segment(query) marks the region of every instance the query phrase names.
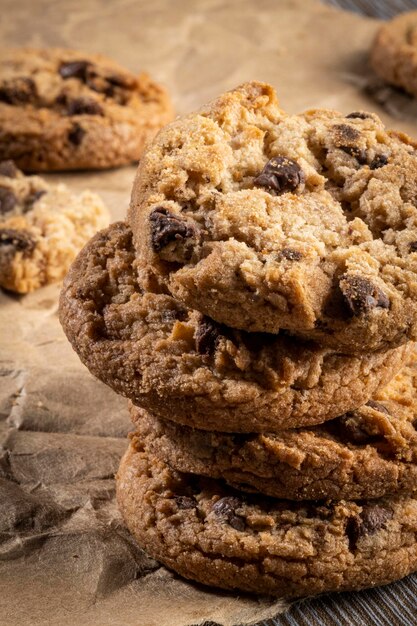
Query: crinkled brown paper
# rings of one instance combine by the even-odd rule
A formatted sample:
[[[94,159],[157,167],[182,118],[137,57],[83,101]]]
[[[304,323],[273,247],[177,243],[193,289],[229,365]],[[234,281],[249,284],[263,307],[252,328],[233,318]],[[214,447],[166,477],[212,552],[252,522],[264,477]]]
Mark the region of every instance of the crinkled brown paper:
[[[126,444],[129,422],[125,401],[95,379],[83,367],[65,339],[57,318],[58,285],[51,286],[25,297],[0,294],[1,361],[0,370],[0,622],[8,626],[81,624],[85,626],[188,626],[210,620],[224,625],[249,624],[271,617],[285,608],[285,603],[218,592],[184,582],[146,556],[133,542],[123,525],[115,505],[113,477]],[[375,108],[386,122],[413,133],[411,103],[405,97],[373,89],[372,76],[366,66],[366,54],[378,22],[332,9],[312,0],[202,0],[100,1],[3,0],[0,34],[3,45],[57,45],[107,53],[134,70],[145,68],[170,89],[179,113],[187,112],[219,93],[251,78],[266,80],[276,85],[283,107],[292,112],[314,107],[331,107],[345,111]],[[135,167],[129,167],[105,173],[54,175],[49,180],[63,180],[77,190],[88,188],[101,194],[112,210],[114,219],[124,217]],[[376,101],[363,91],[370,86]]]

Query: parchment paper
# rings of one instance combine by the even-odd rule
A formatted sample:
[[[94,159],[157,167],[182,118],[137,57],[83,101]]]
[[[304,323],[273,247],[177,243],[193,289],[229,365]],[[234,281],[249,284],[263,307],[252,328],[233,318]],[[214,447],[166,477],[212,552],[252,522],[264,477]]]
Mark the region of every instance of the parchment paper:
[[[210,620],[224,625],[249,624],[271,617],[287,607],[285,603],[218,592],[185,582],[151,560],[132,542],[115,508],[113,476],[126,445],[126,434],[130,428],[125,401],[90,375],[72,351],[57,321],[58,284],[24,297],[0,294],[1,361],[0,365],[0,623],[8,626],[81,624],[85,626],[188,626]],[[374,79],[366,66],[366,54],[378,22],[321,5],[313,0],[205,0],[99,1],[1,0],[0,34],[3,45],[57,45],[104,52],[136,71],[145,68],[170,89],[179,113],[187,112],[219,93],[253,77],[276,85],[283,107],[292,112],[321,105],[342,110],[375,109],[389,125],[417,134],[412,112],[389,105],[398,94],[389,94],[382,107],[365,92]],[[89,188],[101,194],[110,207],[114,220],[124,217],[135,168],[131,166],[109,172],[50,175],[49,180],[67,182],[74,190]]]

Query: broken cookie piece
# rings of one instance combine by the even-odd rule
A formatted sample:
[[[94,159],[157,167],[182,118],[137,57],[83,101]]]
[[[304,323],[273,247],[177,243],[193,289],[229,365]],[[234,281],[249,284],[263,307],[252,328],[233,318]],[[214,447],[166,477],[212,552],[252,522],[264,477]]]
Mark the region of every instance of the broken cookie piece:
[[[109,214],[101,199],[95,194],[86,191],[79,195],[73,195],[65,185],[52,186],[38,176],[24,176],[11,161],[0,162],[0,287],[19,293],[30,292],[43,285],[63,278],[76,254],[94,233],[108,224]]]

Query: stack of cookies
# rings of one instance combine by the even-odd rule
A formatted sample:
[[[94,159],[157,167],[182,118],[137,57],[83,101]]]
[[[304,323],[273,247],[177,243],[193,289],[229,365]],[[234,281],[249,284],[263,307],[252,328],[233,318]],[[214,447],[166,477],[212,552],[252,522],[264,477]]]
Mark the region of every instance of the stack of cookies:
[[[354,589],[387,583],[417,569],[417,448],[415,387],[417,360],[412,343],[417,337],[417,158],[416,145],[404,134],[388,132],[374,114],[354,111],[345,117],[333,111],[314,110],[293,117],[280,110],[273,88],[254,81],[224,95],[205,108],[164,128],[149,147],[139,166],[126,223],[117,223],[96,235],[79,255],[66,278],[60,304],[60,320],[72,345],[91,372],[129,400],[135,430],[118,474],[118,502],[127,525],[138,541],[151,555],[187,578],[215,586],[291,598],[328,591]]]

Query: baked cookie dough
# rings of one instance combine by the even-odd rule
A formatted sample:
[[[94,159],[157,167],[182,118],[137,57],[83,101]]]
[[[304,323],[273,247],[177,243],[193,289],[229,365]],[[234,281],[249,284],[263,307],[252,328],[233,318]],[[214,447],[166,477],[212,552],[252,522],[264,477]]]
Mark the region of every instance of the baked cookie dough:
[[[45,284],[62,279],[76,255],[84,245],[97,231],[108,225],[110,217],[108,211],[99,196],[88,191],[75,195],[63,184],[51,185],[38,176],[25,176],[20,172],[12,161],[2,161],[0,165],[0,287],[23,294],[32,291]]]
[[[298,503],[239,493],[215,481],[177,472],[142,451],[141,441],[135,438],[122,461],[117,475],[117,493],[119,506],[127,526],[140,545],[153,557],[183,576],[208,585],[288,598],[293,598],[331,591],[354,590],[385,584],[400,578],[417,569],[417,499],[404,496],[373,501],[324,503]]]
[[[376,114],[355,111],[345,116],[335,111],[313,110],[292,117],[279,110],[275,91],[266,84],[251,82],[225,94],[200,111],[175,121],[160,132],[142,158],[134,185],[128,219],[134,234],[135,244],[144,267],[144,281],[168,291],[188,307],[196,309],[221,323],[248,331],[277,333],[281,328],[347,353],[384,349],[417,338],[417,162],[415,146],[406,135],[386,131]]]
[[[387,383],[406,360],[410,347],[406,345],[390,351],[358,355],[342,355],[312,342],[297,340],[282,333],[275,335],[248,333],[227,328],[194,311],[188,310],[168,295],[143,291],[139,282],[131,231],[127,225],[120,222],[97,234],[80,253],[66,277],[60,300],[60,319],[65,332],[74,349],[91,372],[116,391],[159,416],[202,429],[236,432],[272,432],[294,427],[319,423],[353,409],[366,402],[379,387]]]
[[[379,76],[388,82],[407,91],[417,97],[417,11],[400,14],[380,27],[373,41],[370,58],[372,67]]]
[[[173,111],[167,93],[146,74],[136,76],[105,56],[58,48],[44,49],[23,48],[2,50],[0,54],[0,160],[13,159],[20,168],[30,171],[97,169],[119,166],[139,159],[145,143],[166,123],[172,119]]]
[[[165,462],[178,471],[225,479],[230,484],[242,490],[262,493],[270,496],[294,500],[355,499],[377,498],[388,495],[413,494],[417,489],[417,353],[410,362],[393,381],[365,405],[321,425],[305,429],[290,430],[275,434],[231,434],[198,430],[155,417],[143,409],[130,405],[131,417],[137,429],[137,434],[147,453]]]

